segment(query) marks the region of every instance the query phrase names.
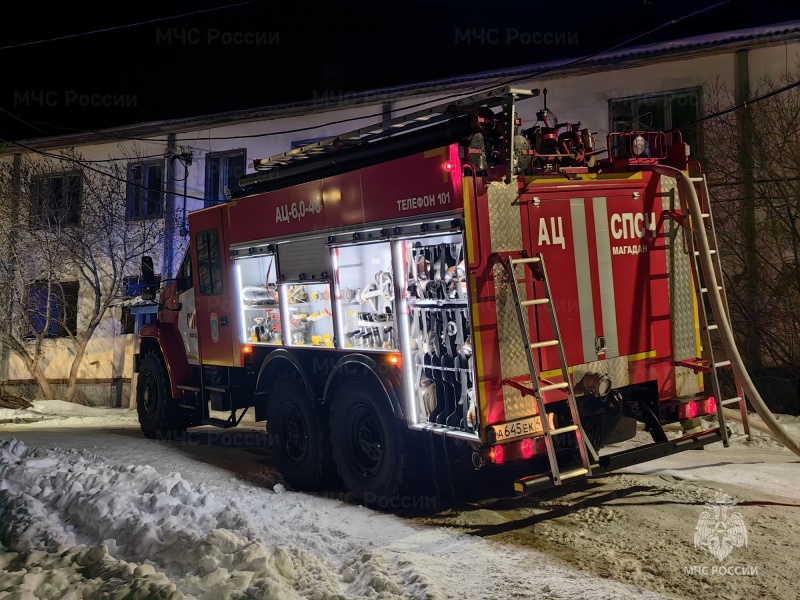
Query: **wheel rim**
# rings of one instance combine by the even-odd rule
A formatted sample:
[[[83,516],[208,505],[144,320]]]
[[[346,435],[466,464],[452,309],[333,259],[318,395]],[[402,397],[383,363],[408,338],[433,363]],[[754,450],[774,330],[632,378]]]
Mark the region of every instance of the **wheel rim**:
[[[296,407],[291,407],[284,412],[282,428],[285,437],[283,446],[287,456],[291,462],[297,464],[303,461],[308,451],[308,437],[306,424],[300,411]]]
[[[143,384],[143,392],[142,399],[145,415],[149,418],[153,418],[157,410],[158,398],[158,383],[154,374],[148,372],[145,377],[145,380]]]
[[[365,478],[374,477],[380,470],[383,464],[385,444],[383,431],[378,416],[371,408],[364,405],[359,405],[352,409],[349,420],[349,451],[351,458],[358,469]]]

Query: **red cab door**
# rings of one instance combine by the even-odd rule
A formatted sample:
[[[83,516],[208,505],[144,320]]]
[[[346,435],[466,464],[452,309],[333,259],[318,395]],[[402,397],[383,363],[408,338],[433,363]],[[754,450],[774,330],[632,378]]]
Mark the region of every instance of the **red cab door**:
[[[234,281],[233,272],[233,262],[225,242],[222,207],[198,211],[190,216],[191,224],[191,244],[192,258],[196,267],[194,271],[195,296],[200,360],[204,364],[224,366],[235,366],[238,362],[235,351],[235,335],[237,319],[237,312],[231,299],[237,296],[232,287]]]

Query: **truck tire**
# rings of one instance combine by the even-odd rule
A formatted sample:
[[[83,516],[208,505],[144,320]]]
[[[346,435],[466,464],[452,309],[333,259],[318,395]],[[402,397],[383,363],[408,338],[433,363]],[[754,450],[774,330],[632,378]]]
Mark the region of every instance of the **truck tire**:
[[[174,439],[182,436],[186,428],[185,421],[178,412],[177,403],[171,396],[166,369],[159,353],[151,351],[143,356],[140,364],[137,385],[137,411],[141,429],[146,437],[152,439]]]
[[[399,495],[403,487],[405,475],[411,465],[411,453],[403,423],[394,415],[385,392],[372,382],[363,378],[352,378],[345,381],[336,392],[331,409],[331,438],[333,454],[340,478],[348,490],[365,505],[380,508],[398,508]]]
[[[267,404],[267,425],[275,464],[285,479],[293,488],[303,490],[314,490],[322,488],[331,482],[331,476],[334,471],[326,423],[321,417],[320,410],[309,397],[301,381],[291,378],[280,378],[274,385]]]

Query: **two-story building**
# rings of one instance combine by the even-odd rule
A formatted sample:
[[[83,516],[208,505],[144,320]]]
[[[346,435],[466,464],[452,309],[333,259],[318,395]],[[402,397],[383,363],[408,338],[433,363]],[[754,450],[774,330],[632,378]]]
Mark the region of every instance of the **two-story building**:
[[[516,87],[547,89],[546,104],[561,120],[580,121],[603,141],[608,132],[634,128],[680,129],[695,153],[714,151],[702,145],[707,122],[697,122],[705,114],[708,95],[723,86],[736,98],[750,100],[760,82],[800,79],[800,21],[623,49],[580,59],[531,65],[342,96],[319,97],[306,101],[184,119],[143,123],[99,131],[24,140],[3,150],[0,158],[13,168],[23,154],[34,160],[41,153],[59,155],[71,147],[88,167],[115,160],[130,183],[125,196],[125,218],[132,224],[147,220],[157,221],[164,234],[157,248],[151,248],[156,272],[164,279],[174,276],[183,256],[187,239],[186,214],[211,203],[225,202],[227,191],[236,191],[238,178],[252,171],[252,159],[275,155],[306,143],[353,130],[408,111],[512,81]],[[78,373],[82,394],[94,404],[127,405],[131,367],[131,335],[125,307],[125,296],[135,293],[135,286],[123,291],[92,338]],[[72,359],[68,328],[82,328],[80,302],[92,302],[74,275],[65,275],[63,291],[50,310],[75,316],[72,323],[49,331],[45,375],[57,386],[66,378]],[[66,225],[80,222],[81,202],[86,193],[75,174],[83,165],[73,162],[73,168],[39,177],[38,210],[59,214]],[[30,373],[16,355],[5,346],[0,353],[0,381],[35,393]],[[534,124],[540,99],[520,104],[522,123]],[[37,302],[37,295],[32,287],[27,302]],[[133,264],[128,275],[135,277],[139,264]]]

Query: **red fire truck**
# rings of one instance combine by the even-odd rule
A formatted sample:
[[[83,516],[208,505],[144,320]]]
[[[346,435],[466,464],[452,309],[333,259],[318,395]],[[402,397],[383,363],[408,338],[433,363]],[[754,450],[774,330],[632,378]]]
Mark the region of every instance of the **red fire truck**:
[[[533,126],[523,127],[516,106],[540,93],[503,87],[384,122],[253,163],[255,172],[240,181],[243,191],[221,204],[189,214],[190,245],[176,278],[161,290],[156,317],[142,327],[135,352],[138,415],[144,435],[155,437],[201,425],[235,427],[251,407],[257,421],[266,421],[276,464],[289,484],[300,489],[320,488],[336,477],[361,501],[396,497],[416,472],[425,471],[429,439],[442,436],[469,450],[475,468],[512,464],[526,471],[513,485],[519,495],[718,441],[729,442],[721,407],[738,403],[746,416],[742,394],[722,401],[717,371],[728,365],[709,352],[714,325],[706,308],[702,273],[687,203],[698,199],[679,182],[690,181],[704,204],[703,226],[715,245],[705,183],[680,136],[650,130],[612,133],[602,149],[581,122],[558,122],[544,103]],[[604,452],[602,448],[634,437],[639,422],[651,434],[653,442],[622,451]],[[682,435],[668,438],[664,424],[682,423]],[[703,430],[699,416],[717,414],[714,428]]]

